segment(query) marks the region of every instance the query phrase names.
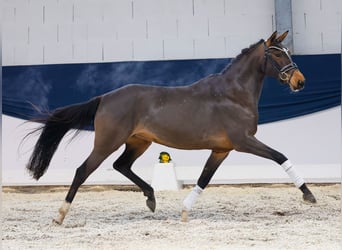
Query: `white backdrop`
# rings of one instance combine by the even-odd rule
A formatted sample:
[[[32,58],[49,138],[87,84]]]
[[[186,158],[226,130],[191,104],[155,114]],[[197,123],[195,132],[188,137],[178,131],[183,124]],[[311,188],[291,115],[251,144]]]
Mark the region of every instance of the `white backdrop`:
[[[241,49],[246,47],[262,38],[266,39],[275,30],[274,5],[274,0],[137,0],[2,0],[3,65],[20,65],[70,63],[101,62],[144,60],[186,59],[235,57]],[[341,44],[341,14],[342,2],[338,0],[301,0],[292,2],[294,50],[294,54],[316,54],[339,53]]]

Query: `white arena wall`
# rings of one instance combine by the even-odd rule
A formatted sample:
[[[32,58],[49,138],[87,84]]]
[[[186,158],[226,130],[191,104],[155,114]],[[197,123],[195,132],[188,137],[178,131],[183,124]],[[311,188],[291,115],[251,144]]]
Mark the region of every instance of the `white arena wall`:
[[[162,60],[185,59],[218,58],[235,57],[241,49],[246,47],[262,38],[266,39],[275,29],[275,9],[274,0],[86,0],[2,0],[2,35],[2,62],[5,66],[14,65],[56,64],[73,63],[126,61],[139,60]],[[339,53],[341,48],[341,0],[298,0],[292,2],[292,15],[294,47],[294,54],[316,54]]]
[[[2,62],[4,66],[102,62],[218,58],[234,57],[244,48],[262,38],[267,38],[275,28],[274,0],[147,0],[143,1],[135,0],[3,0],[2,5]],[[331,109],[292,119],[260,125],[257,134],[257,138],[285,154],[309,182],[341,182],[341,106]],[[30,138],[21,146],[21,139],[35,124],[11,117],[2,115],[2,185],[21,185],[70,184],[76,169],[84,160],[90,152],[93,142],[93,132],[84,132],[72,142],[68,144],[68,137],[63,141],[52,161],[49,169],[39,182],[32,180],[24,168],[37,137]],[[341,0],[300,0],[292,1],[294,54],[318,54],[341,53]],[[211,183],[266,183],[289,182],[288,177],[278,165],[268,160],[245,154],[232,152],[216,173]],[[195,183],[209,154],[208,150],[194,151],[177,150],[154,144],[134,165],[134,170],[147,181],[151,182],[153,167],[158,161],[159,152],[166,151],[170,153],[175,164],[178,178],[185,183]],[[122,151],[122,147],[104,162],[96,172],[90,176],[86,183],[91,184],[132,184],[128,180],[112,169],[112,164]]]

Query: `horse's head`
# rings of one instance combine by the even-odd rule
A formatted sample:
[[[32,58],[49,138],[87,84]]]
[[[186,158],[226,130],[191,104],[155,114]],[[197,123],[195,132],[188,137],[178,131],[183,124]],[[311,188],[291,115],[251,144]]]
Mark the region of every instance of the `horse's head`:
[[[288,33],[288,31],[277,37],[277,33],[276,31],[264,42],[265,56],[265,65],[266,73],[271,76],[278,78],[281,82],[289,84],[292,91],[298,91],[304,88],[305,78],[298,68],[296,64],[292,60],[291,55],[288,49],[280,43],[284,40]]]

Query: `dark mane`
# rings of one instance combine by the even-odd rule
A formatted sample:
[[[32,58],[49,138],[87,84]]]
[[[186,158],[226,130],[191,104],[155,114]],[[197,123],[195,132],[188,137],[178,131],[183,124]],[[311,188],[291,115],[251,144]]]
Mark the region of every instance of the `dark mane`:
[[[231,66],[232,65],[240,60],[242,56],[245,56],[243,55],[247,54],[259,45],[264,42],[264,39],[261,39],[261,40],[251,45],[247,48],[242,49],[241,52],[241,53],[231,60],[231,61],[221,72],[221,73],[225,73]]]

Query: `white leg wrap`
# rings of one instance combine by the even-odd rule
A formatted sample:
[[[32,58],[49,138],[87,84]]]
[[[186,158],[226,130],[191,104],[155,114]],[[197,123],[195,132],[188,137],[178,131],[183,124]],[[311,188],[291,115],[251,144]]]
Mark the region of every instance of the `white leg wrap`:
[[[59,211],[62,213],[67,214],[70,208],[71,204],[71,203],[64,201]]]
[[[64,201],[62,205],[59,209],[58,212],[59,210],[59,217],[57,219],[53,219],[53,223],[58,223],[56,224],[61,225],[63,223],[64,219],[70,208],[71,204],[71,203]]]
[[[305,183],[304,180],[298,173],[295,169],[291,162],[288,160],[281,164],[281,165],[285,171],[289,176],[296,186],[298,188],[304,184]]]
[[[193,205],[197,199],[200,194],[202,193],[203,189],[196,185],[193,189],[187,196],[184,200],[183,202],[184,208],[186,211],[190,211]]]

